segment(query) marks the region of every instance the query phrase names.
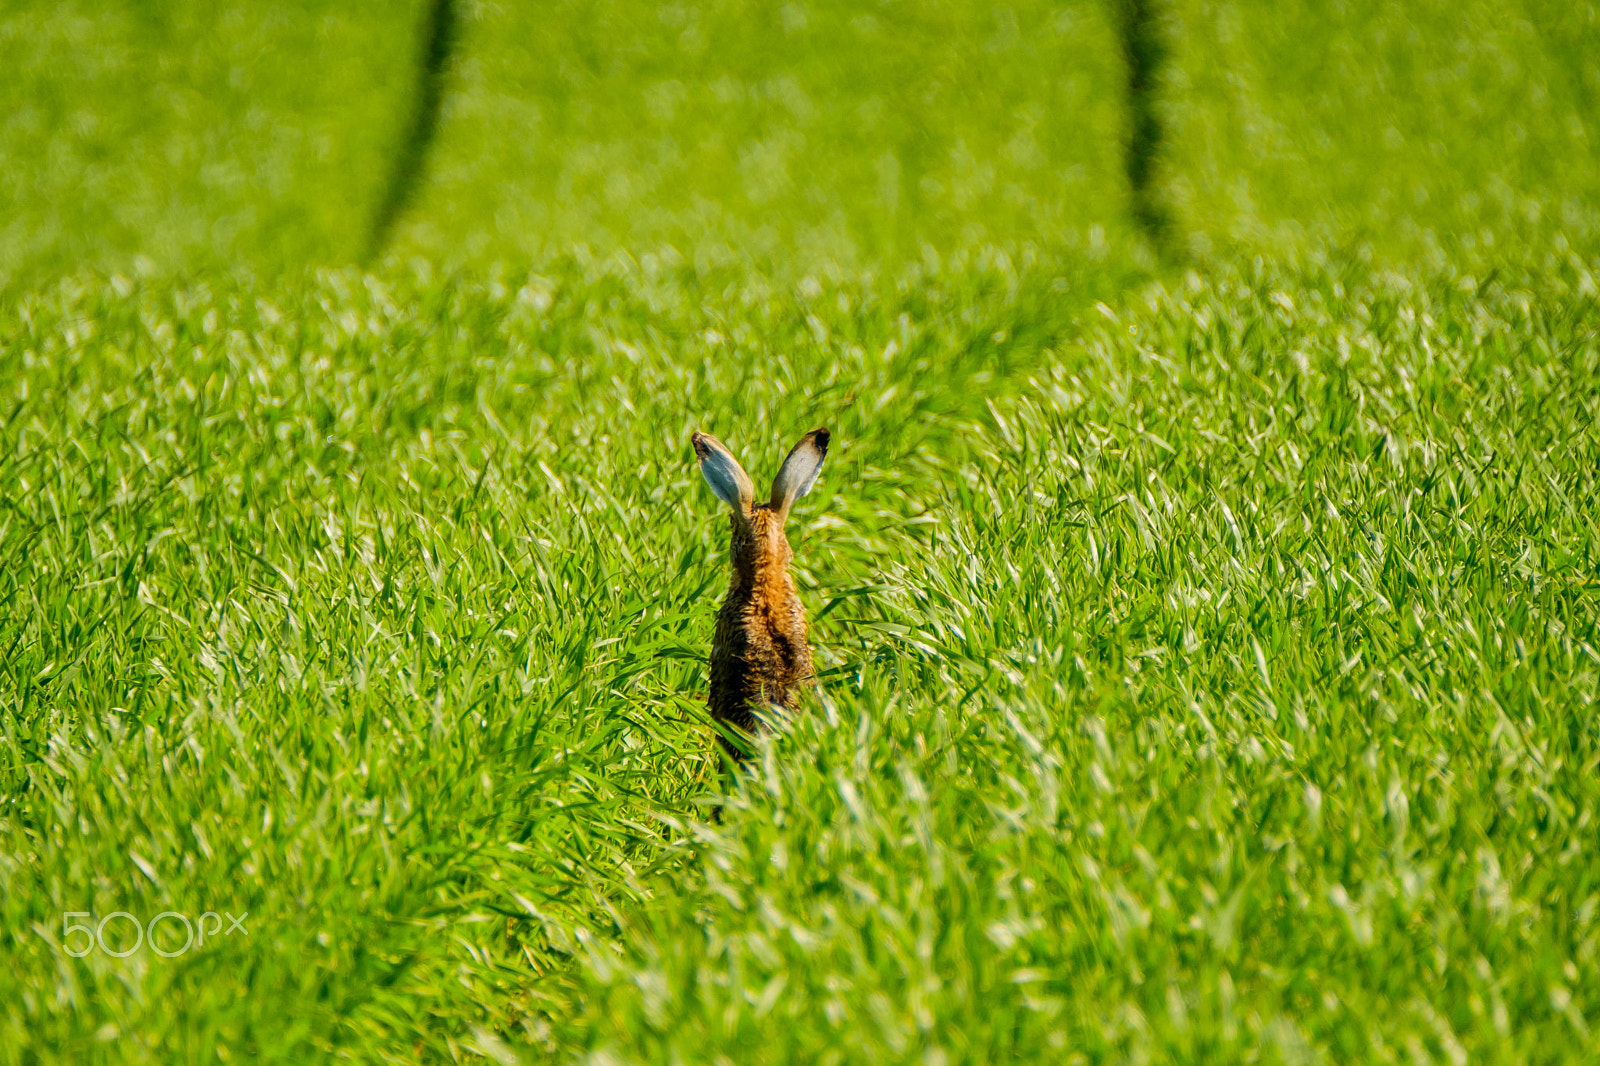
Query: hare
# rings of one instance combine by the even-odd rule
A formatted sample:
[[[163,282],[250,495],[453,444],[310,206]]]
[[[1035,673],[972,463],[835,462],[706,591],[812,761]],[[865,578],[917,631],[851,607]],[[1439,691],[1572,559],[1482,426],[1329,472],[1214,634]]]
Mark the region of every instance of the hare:
[[[697,431],[692,438],[701,473],[717,497],[731,508],[731,582],[718,616],[709,663],[710,681],[709,710],[717,721],[754,735],[761,725],[754,712],[771,709],[793,710],[814,673],[804,610],[787,571],[793,555],[783,528],[793,503],[812,489],[825,459],[830,435],[825,427],[806,433],[788,454],[772,484],[769,501],[755,504],[752,481],[720,440]],[[724,736],[722,746],[737,763],[744,755]]]

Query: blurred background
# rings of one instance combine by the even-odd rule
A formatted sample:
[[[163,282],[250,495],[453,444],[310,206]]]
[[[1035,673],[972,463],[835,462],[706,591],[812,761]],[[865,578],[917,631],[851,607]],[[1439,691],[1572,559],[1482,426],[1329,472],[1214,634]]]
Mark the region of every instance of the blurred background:
[[[1600,17],[1592,1],[1143,0],[1063,3],[892,2],[458,2],[437,124],[417,184],[377,253],[463,268],[572,253],[747,262],[767,271],[880,269],[985,245],[1088,258],[1149,256],[1160,243],[1180,262],[1237,254],[1301,255],[1337,247],[1399,262],[1444,253],[1492,258],[1533,248],[1594,248],[1600,227]],[[0,286],[87,268],[161,274],[224,267],[265,274],[374,259],[373,228],[416,114],[419,64],[433,0],[69,0],[11,3],[0,16]],[[1142,106],[1154,124],[1146,191],[1131,189],[1126,155]],[[1165,237],[1137,223],[1139,194],[1159,206]],[[1143,61],[1128,50],[1130,17],[1157,45]],[[1143,102],[1130,98],[1130,61],[1149,63]]]

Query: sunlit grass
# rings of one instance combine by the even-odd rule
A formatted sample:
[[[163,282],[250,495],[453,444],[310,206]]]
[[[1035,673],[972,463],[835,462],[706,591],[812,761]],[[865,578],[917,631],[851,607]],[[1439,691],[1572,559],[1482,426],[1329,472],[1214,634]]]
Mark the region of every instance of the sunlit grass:
[[[348,1056],[433,1061],[476,1048],[564,1058],[586,1050],[626,1060],[964,1061],[1229,1057],[1372,1059],[1411,1053],[1485,1061],[1569,1061],[1593,1048],[1597,803],[1594,276],[1575,261],[1496,280],[1381,277],[1353,269],[1199,276],[1102,302],[1082,278],[991,260],[907,287],[704,285],[694,275],[570,267],[488,283],[329,275],[267,290],[219,277],[181,289],[81,282],[6,305],[4,736],[2,1047],[57,1061]],[[702,711],[703,659],[723,575],[723,519],[689,464],[688,431],[706,426],[752,457],[821,422],[836,434],[823,482],[797,511],[793,539],[825,688],[711,823],[707,805],[721,788]],[[65,954],[63,914],[249,912],[248,931],[176,957]]]
[[[744,268],[787,279],[884,273],[987,245],[1116,263],[1142,257],[1122,155],[1130,124],[1124,62],[1108,4],[1089,2],[979,5],[966,2],[665,5],[623,0],[566,0],[539,6],[464,3],[437,138],[391,249],[398,260],[477,270],[494,261],[525,266],[573,252]],[[1175,246],[1200,263],[1258,254],[1316,259],[1328,249],[1366,248],[1378,261],[1484,272],[1530,248],[1565,244],[1587,254],[1600,235],[1599,20],[1593,5],[1537,0],[1511,11],[1492,1],[1328,5],[1178,0],[1153,6],[1166,55],[1151,105],[1167,134],[1155,147],[1153,196],[1170,212]],[[408,118],[422,4],[386,0],[265,7],[245,1],[100,4],[66,0],[0,12],[0,224],[0,287],[32,283],[85,265],[167,278],[197,269],[248,270],[263,278],[353,262],[365,247]]]
[[[1119,63],[1104,6],[788,6],[466,5],[438,143],[387,261],[356,272],[411,69],[414,5],[28,5],[0,17],[0,312],[0,1062],[908,1062],[1577,1062],[1600,1054],[1597,653],[1600,318],[1596,311],[1593,12],[1580,6],[1299,9],[1172,3],[1158,19],[1168,41],[1156,174],[1181,255],[1158,265],[1126,221]],[[724,775],[704,713],[704,661],[726,572],[726,519],[691,463],[690,432],[711,430],[756,469],[814,425],[834,432],[822,479],[790,521],[821,687],[740,780]]]

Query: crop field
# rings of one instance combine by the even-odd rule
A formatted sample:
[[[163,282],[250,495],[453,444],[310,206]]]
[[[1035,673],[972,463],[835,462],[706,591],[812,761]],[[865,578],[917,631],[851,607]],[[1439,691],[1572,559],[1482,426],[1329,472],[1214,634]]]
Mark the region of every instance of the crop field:
[[[405,96],[418,4],[20,5],[0,16],[0,162],[0,685],[0,1063],[1190,1063],[1569,1063],[1600,1059],[1600,17],[1593,5],[1351,5],[1165,4],[1155,196],[1172,228],[1162,244],[1130,219],[1117,9],[1109,5],[931,6],[556,4],[542,23],[510,4],[465,7],[429,169],[381,258],[358,262]],[[819,678],[800,710],[736,773],[722,763],[706,711],[706,657],[728,569],[728,519],[692,461],[691,432],[715,432],[763,487],[800,433],[833,431],[823,476],[788,522]]]

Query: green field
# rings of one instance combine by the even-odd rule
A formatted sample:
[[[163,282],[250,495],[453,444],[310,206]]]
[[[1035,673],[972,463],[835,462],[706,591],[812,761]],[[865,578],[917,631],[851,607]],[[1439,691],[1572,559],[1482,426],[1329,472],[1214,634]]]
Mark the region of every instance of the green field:
[[[1158,187],[1175,239],[1154,250],[1130,220],[1121,53],[1110,6],[562,4],[466,8],[427,177],[381,262],[356,264],[404,118],[418,4],[158,5],[21,4],[1,14],[0,312],[0,1063],[354,1062],[815,1063],[1568,1063],[1600,1058],[1600,16],[1594,6],[1164,4]],[[704,708],[705,658],[726,576],[727,519],[692,463],[691,431],[716,432],[762,483],[801,432],[831,427],[828,465],[789,523],[821,681],[802,714],[736,778],[723,773]]]

